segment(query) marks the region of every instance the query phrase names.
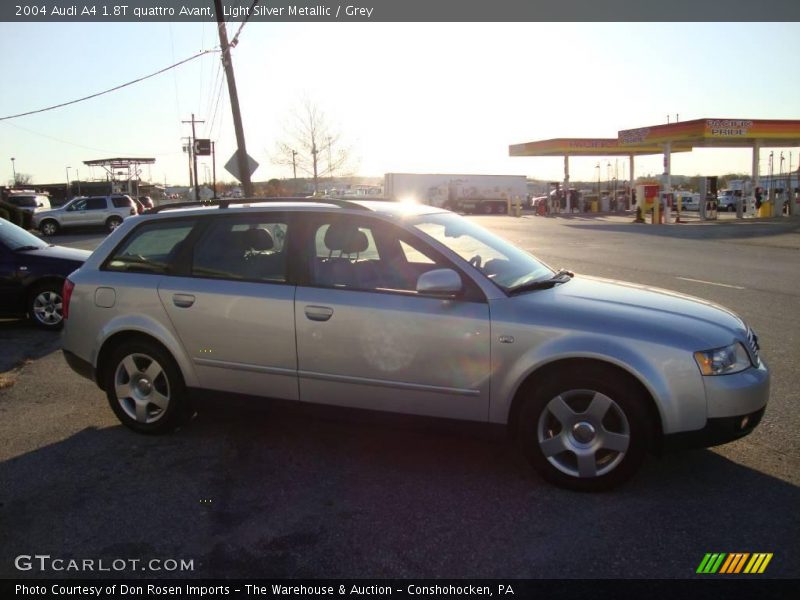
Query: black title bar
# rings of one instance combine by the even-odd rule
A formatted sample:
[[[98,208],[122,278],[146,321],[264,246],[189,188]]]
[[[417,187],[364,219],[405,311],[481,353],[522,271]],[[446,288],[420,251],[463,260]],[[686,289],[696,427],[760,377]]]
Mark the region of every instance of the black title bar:
[[[623,0],[392,0],[314,1],[261,0],[253,6],[253,0],[222,0],[225,21],[294,22],[605,22],[668,21],[687,22],[800,21],[800,1],[796,0]],[[216,20],[214,0],[4,0],[0,5],[0,22],[148,22],[169,21],[196,22]]]

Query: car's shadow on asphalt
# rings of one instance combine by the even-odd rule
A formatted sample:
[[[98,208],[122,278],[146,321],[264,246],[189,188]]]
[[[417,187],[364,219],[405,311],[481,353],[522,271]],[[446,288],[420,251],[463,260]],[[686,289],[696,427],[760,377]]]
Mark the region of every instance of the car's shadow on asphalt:
[[[48,331],[36,327],[27,319],[5,319],[0,319],[0,374],[21,365],[26,360],[37,359],[61,349],[60,331]]]
[[[771,508],[800,506],[798,487],[740,465],[708,450],[652,458],[632,481],[616,491],[599,494],[574,493],[555,488],[536,476],[509,443],[404,423],[367,425],[345,419],[310,416],[274,408],[259,410],[207,408],[186,428],[168,436],[142,436],[119,426],[86,429],[59,442],[0,463],[0,576],[233,577],[691,577],[706,552],[774,552],[770,576],[797,576],[799,512],[782,512]],[[13,556],[36,553],[71,558],[169,558],[194,560],[193,572],[56,573],[20,572],[13,568]]]

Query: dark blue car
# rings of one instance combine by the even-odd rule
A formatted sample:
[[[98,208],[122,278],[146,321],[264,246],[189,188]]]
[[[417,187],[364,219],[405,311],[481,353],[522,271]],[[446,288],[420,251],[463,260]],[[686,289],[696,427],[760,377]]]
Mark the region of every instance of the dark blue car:
[[[47,329],[59,329],[62,324],[62,287],[66,276],[80,267],[91,253],[87,251],[52,245],[0,217],[0,316],[23,316],[27,314],[33,323]]]

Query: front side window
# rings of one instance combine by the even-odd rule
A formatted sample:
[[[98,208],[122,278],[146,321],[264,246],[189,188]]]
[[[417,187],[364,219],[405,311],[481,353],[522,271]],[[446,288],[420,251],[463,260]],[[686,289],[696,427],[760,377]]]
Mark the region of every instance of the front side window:
[[[271,220],[267,217],[262,217],[256,220],[249,218],[215,220],[201,237],[193,250],[192,265],[192,275],[196,277],[282,283],[287,281],[287,256],[286,245],[288,230],[288,225],[285,218],[278,218]]]
[[[137,228],[130,236],[114,253],[105,266],[105,270],[169,274],[184,241],[194,227],[195,221],[188,221],[182,220],[163,222],[153,221],[144,224]]]
[[[436,213],[422,216],[410,223],[418,230],[450,249],[466,261],[476,270],[505,291],[534,281],[547,279],[553,276],[554,271],[531,255],[474,223],[457,215],[449,213]]]
[[[309,253],[310,259],[309,269],[311,284],[316,286],[368,291],[384,291],[415,292],[418,277],[428,270],[439,268],[437,258],[420,241],[401,229],[380,221],[364,220],[355,220],[337,215],[332,215],[316,224],[313,231],[314,252]]]

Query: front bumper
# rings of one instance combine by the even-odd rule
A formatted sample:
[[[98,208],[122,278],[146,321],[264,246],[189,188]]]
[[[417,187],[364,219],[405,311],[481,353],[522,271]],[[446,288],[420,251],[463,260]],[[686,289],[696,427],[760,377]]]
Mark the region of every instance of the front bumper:
[[[760,422],[766,409],[765,407],[746,415],[709,419],[705,427],[699,430],[664,435],[663,448],[671,450],[677,449],[704,448],[724,444],[741,438],[752,432]]]
[[[741,372],[729,375],[703,377],[707,403],[707,423],[702,429],[668,434],[664,436],[664,448],[695,448],[716,446],[742,438],[752,432],[761,421],[769,398],[770,380],[769,370],[764,362],[760,361],[759,365]]]

